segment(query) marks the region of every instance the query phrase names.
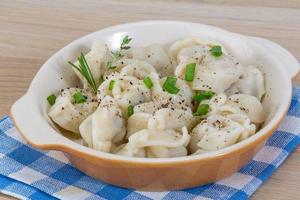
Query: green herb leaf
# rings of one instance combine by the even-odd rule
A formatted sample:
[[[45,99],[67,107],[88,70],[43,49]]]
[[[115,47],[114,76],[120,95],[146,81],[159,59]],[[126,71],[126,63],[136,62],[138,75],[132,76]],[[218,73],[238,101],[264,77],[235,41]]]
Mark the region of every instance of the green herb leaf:
[[[113,66],[112,63],[113,62],[108,62],[107,65],[108,69],[111,70],[115,69],[116,67],[117,66]]]
[[[143,81],[145,85],[148,89],[151,89],[153,87],[153,83],[150,77],[146,77],[146,79],[145,77]]]
[[[177,78],[173,77],[167,77],[166,81],[164,83],[162,88],[166,91],[171,94],[177,94],[180,90],[180,89],[176,87]]]
[[[186,68],[185,80],[188,81],[193,81],[194,79],[195,71],[196,63],[191,63],[187,65]]]
[[[113,61],[116,61],[124,57],[124,56],[121,51],[122,50],[126,50],[130,48],[130,46],[128,46],[128,45],[132,39],[131,37],[130,39],[128,35],[124,37],[120,46],[120,49],[115,51],[116,52],[111,51],[111,54],[113,58],[112,59],[114,60],[107,62],[107,66],[109,70],[112,70],[116,68],[117,67],[112,65]]]
[[[56,96],[53,94],[52,94],[48,96],[47,99],[48,102],[51,106],[55,104],[56,100]]]
[[[222,47],[218,45],[217,46],[213,46],[210,50],[211,54],[216,57],[218,57],[222,55]]]
[[[134,107],[131,105],[129,105],[127,111],[128,117],[129,117],[134,114]]]
[[[79,90],[78,92],[77,92],[72,96],[75,103],[76,104],[80,104],[86,102],[87,97],[83,95]]]
[[[214,92],[210,91],[200,91],[196,93],[194,97],[194,100],[200,103],[201,102],[204,100],[211,99],[215,94]]]
[[[122,51],[117,50],[119,51],[111,52],[111,53],[114,58],[114,60],[117,60],[122,58],[123,57],[125,56],[120,52]]]
[[[111,80],[109,84],[109,91],[112,91],[114,87],[115,83],[115,80]]]
[[[104,78],[102,74],[99,78],[99,82],[100,86],[104,81]]]
[[[120,47],[121,50],[126,50],[130,48],[130,46],[125,46],[129,44],[132,39],[131,37],[130,39],[128,35],[124,37]]]
[[[97,88],[96,83],[89,66],[88,66],[87,62],[83,53],[82,52],[78,58],[78,66],[69,61],[67,62],[71,65],[78,71],[79,71],[82,76],[86,79],[89,86],[94,92],[95,93],[97,92]]]
[[[199,104],[199,105],[195,113],[194,114],[195,116],[199,116],[206,115],[209,111],[209,105],[207,104]]]

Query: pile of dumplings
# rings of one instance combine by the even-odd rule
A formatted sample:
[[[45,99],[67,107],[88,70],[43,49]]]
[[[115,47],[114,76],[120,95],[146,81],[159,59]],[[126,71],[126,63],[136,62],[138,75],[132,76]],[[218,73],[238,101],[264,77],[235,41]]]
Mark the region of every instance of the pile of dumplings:
[[[117,51],[121,56],[116,58],[106,44],[96,42],[85,56],[86,60],[97,86],[97,91],[93,92],[84,76],[73,68],[81,83],[82,87],[63,88],[48,112],[49,117],[58,125],[64,129],[81,136],[85,145],[99,151],[131,157],[166,158],[200,154],[221,149],[239,142],[255,134],[265,119],[263,108],[261,102],[265,93],[264,78],[263,73],[254,65],[244,65],[222,46],[222,55],[214,56],[211,51],[214,44],[191,38],[177,41],[170,45],[166,46],[155,44],[143,47],[128,47]],[[176,93],[165,90],[164,85],[169,76],[175,80]],[[187,66],[191,63],[196,63],[192,81],[186,81]],[[199,102],[195,102],[195,95],[200,92],[209,92],[214,95]],[[196,113],[197,107],[203,104],[208,105],[208,111],[200,115]],[[74,94],[79,92],[85,97],[84,102],[76,103],[73,98]],[[150,86],[145,83],[145,79],[150,80]]]

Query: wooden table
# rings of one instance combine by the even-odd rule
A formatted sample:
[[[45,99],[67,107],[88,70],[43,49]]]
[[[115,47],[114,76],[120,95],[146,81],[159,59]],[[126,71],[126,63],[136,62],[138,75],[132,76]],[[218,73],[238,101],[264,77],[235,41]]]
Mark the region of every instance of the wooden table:
[[[58,0],[44,1],[32,0],[22,1],[0,0],[0,117],[9,113],[10,105],[24,93],[33,77],[42,64],[55,52],[73,40],[88,33],[108,26],[131,21],[162,19],[190,21],[215,25],[233,31],[249,35],[265,37],[277,42],[291,51],[300,60],[300,2],[296,0],[254,0],[245,2],[240,0],[212,0],[166,0],[148,0],[144,1],[132,0],[114,1],[94,0],[83,1],[75,0]],[[271,199],[276,200],[299,199],[300,195],[300,148],[297,149],[271,178],[253,195],[252,199]],[[0,195],[1,199],[12,199],[4,195]],[[295,85],[300,83],[299,77],[294,81]]]

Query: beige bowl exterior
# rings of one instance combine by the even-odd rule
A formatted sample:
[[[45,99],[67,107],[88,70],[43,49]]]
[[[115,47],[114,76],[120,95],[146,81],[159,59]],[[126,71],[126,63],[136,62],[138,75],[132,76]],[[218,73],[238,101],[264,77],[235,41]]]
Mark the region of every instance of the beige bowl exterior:
[[[291,78],[296,76],[299,71],[299,63],[290,53],[278,45],[267,40],[250,38],[231,33],[224,30],[209,26],[184,22],[156,21],[150,21],[121,25],[103,30],[84,37],[72,43],[61,50],[46,62],[33,80],[28,92],[13,105],[11,110],[16,126],[24,138],[33,146],[41,149],[62,151],[70,159],[71,163],[83,172],[95,178],[114,185],[148,191],[154,191],[173,190],[193,187],[217,181],[237,171],[243,166],[250,161],[277,128],[285,115],[289,106],[291,98]],[[60,67],[65,62],[64,58],[69,59],[81,49],[83,44],[91,44],[97,38],[106,38],[114,46],[113,42],[115,38],[110,38],[114,32],[140,34],[141,39],[149,34],[153,36],[152,41],[160,41],[162,34],[153,35],[159,28],[170,32],[168,39],[172,40],[177,37],[181,37],[188,32],[196,34],[207,32],[207,35],[217,35],[224,37],[240,46],[239,50],[243,48],[243,40],[263,44],[264,48],[260,47],[262,52],[266,51],[277,55],[271,59],[276,68],[270,65],[267,72],[271,74],[268,80],[271,86],[278,85],[271,91],[281,100],[279,106],[269,108],[270,112],[275,110],[265,126],[255,135],[239,143],[220,150],[199,155],[175,158],[154,159],[146,158],[129,158],[97,151],[78,144],[64,137],[52,126],[47,116],[46,96],[51,92],[60,90],[66,83],[60,83],[59,77],[63,74],[72,74],[69,68]],[[281,69],[282,64],[287,69]],[[282,79],[279,84],[277,79]],[[116,38],[120,34],[115,34]],[[276,92],[279,88],[281,92]]]
[[[194,187],[214,182],[231,175],[236,172],[242,167],[247,164],[262,147],[268,139],[278,127],[280,123],[277,123],[269,132],[258,139],[240,148],[225,154],[221,154],[208,158],[204,159],[178,162],[164,163],[157,162],[153,163],[133,162],[121,160],[117,160],[105,159],[100,157],[96,157],[68,147],[59,145],[39,145],[31,142],[31,141],[19,128],[19,131],[24,138],[33,146],[45,150],[56,150],[64,152],[72,164],[83,172],[92,177],[113,185],[147,191],[158,191],[175,190]],[[281,121],[284,116],[284,114],[280,120]]]

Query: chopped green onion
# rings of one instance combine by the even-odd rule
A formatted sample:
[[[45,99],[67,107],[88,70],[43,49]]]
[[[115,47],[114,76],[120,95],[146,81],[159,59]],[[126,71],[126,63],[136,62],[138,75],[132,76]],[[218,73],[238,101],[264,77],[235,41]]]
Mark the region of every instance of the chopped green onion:
[[[166,91],[171,94],[177,94],[180,90],[180,89],[176,87],[177,78],[173,77],[167,77],[166,81],[164,83],[162,88]]]
[[[213,46],[210,50],[211,54],[216,57],[218,57],[222,55],[222,47],[218,45],[217,46]]]
[[[210,91],[200,91],[196,93],[194,97],[194,100],[200,103],[201,102],[204,100],[211,99],[215,94],[214,92]]]
[[[53,94],[52,94],[48,96],[47,99],[48,102],[51,106],[55,104],[56,100],[56,96]]]
[[[197,116],[206,115],[209,111],[209,105],[207,104],[199,104],[199,105],[195,113],[193,114]]]
[[[195,71],[196,63],[191,63],[187,65],[186,68],[185,80],[188,81],[193,81],[194,79]]]
[[[75,104],[80,104],[86,102],[87,97],[82,94],[82,93],[78,91],[79,92],[77,92],[72,96],[74,100]]]
[[[150,77],[146,77],[143,81],[145,85],[148,89],[151,89],[153,87],[153,83]]]
[[[112,91],[114,87],[115,83],[115,80],[111,80],[109,84],[109,91]]]
[[[129,117],[134,114],[134,107],[131,105],[129,105],[127,111],[128,111],[127,114],[128,112],[128,117]]]

